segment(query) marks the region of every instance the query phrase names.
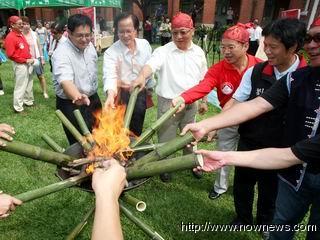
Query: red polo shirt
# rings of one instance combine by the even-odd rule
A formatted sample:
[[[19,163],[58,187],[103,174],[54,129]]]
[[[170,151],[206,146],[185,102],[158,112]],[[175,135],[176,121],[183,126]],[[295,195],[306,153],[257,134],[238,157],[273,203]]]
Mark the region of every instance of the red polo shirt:
[[[17,63],[26,63],[27,59],[31,59],[32,57],[30,53],[29,45],[28,44],[25,38],[22,33],[14,32],[16,31],[11,31],[7,36],[5,39],[5,43],[4,44],[6,51],[7,56],[13,61]]]
[[[233,94],[235,92],[239,85],[243,75],[246,70],[257,63],[261,62],[260,59],[253,56],[247,54],[248,64],[246,68],[240,73],[230,64],[224,60],[223,60],[209,68],[203,80],[197,85],[181,94],[184,99],[186,104],[190,104],[199,99],[205,96],[209,93],[215,88],[217,88],[217,92],[218,98],[220,102],[220,106],[223,107],[225,103],[229,101]]]

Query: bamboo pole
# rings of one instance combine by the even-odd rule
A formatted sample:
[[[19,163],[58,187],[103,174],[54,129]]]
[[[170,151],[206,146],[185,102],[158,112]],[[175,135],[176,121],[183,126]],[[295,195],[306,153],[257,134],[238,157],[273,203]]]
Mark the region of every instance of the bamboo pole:
[[[184,136],[178,136],[175,138],[167,142],[162,146],[155,150],[142,157],[137,161],[135,162],[135,166],[140,166],[146,163],[155,161],[160,160],[179,150],[185,146],[195,140],[191,132],[187,132]]]
[[[126,111],[124,119],[124,128],[129,129],[130,124],[132,116],[135,106],[138,94],[139,94],[139,87],[136,87],[131,93],[129,101],[127,105]]]
[[[135,152],[150,151],[158,149],[160,147],[161,147],[167,143],[159,143],[155,144],[144,145],[136,147],[135,147],[129,150]]]
[[[171,117],[175,114],[178,109],[183,102],[184,101],[179,101],[176,105],[175,107],[171,108],[164,114],[155,122],[148,128],[143,132],[139,138],[130,145],[131,148],[133,148],[144,143],[150,139],[151,137],[163,124],[165,122]]]
[[[121,200],[122,200],[132,206],[136,208],[137,211],[141,212],[145,211],[146,207],[146,203],[145,202],[138,199],[132,196],[127,193],[123,193],[121,196]]]
[[[73,240],[79,235],[82,230],[86,225],[88,222],[89,217],[92,215],[95,209],[95,206],[94,206],[86,213],[81,221],[72,231],[66,238],[66,240]]]
[[[93,146],[95,145],[95,142],[91,133],[89,130],[87,125],[79,109],[77,109],[73,111],[73,113],[77,121],[82,133],[87,139],[89,143]]]
[[[194,153],[190,154],[174,158],[153,162],[147,163],[141,166],[137,166],[133,165],[132,167],[128,167],[127,170],[127,180],[137,179],[147,177],[158,175],[162,173],[166,173],[184,170],[186,169],[190,169],[194,168],[198,166],[203,166],[203,159],[201,154],[197,154]]]
[[[92,147],[91,146],[87,141],[87,139],[83,136],[80,133],[74,126],[65,116],[60,110],[56,110],[56,114],[62,123],[70,132],[81,145],[86,151],[90,151]]]
[[[51,148],[53,150],[56,152],[62,153],[66,150],[65,149],[56,143],[51,137],[46,134],[44,134],[43,133],[42,138]]]
[[[6,143],[6,146],[0,146],[0,149],[4,151],[16,154],[38,160],[54,164],[58,166],[68,166],[69,162],[74,160],[74,157],[64,154],[41,148],[37,146],[32,145],[16,141],[8,142],[10,141],[1,140]]]
[[[146,224],[140,220],[140,219],[133,215],[133,214],[130,210],[125,207],[121,201],[119,201],[119,205],[122,213],[130,220],[134,223],[148,235],[151,239],[158,240],[164,240],[164,238],[160,236],[157,232],[153,230]]]
[[[69,178],[60,182],[54,183],[50,185],[40,188],[26,192],[16,195],[15,198],[19,199],[23,202],[28,202],[45,196],[64,189],[74,186],[80,183],[89,177],[88,176],[87,174],[80,174],[80,175],[72,177]]]

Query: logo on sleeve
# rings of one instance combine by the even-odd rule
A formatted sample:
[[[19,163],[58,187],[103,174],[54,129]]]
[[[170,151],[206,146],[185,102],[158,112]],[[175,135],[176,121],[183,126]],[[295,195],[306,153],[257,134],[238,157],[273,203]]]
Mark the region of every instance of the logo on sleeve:
[[[229,82],[224,82],[223,84],[222,82],[221,89],[222,93],[226,95],[228,95],[232,93],[233,93],[234,89],[234,86]]]
[[[19,43],[19,47],[20,49],[24,49],[24,47],[25,47],[23,43]]]

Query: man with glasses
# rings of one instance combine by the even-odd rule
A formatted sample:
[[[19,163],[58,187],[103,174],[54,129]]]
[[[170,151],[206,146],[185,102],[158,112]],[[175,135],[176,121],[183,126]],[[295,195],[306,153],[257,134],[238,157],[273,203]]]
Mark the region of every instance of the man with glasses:
[[[319,165],[320,105],[320,18],[317,18],[313,23],[305,39],[304,47],[310,59],[310,65],[288,74],[280,79],[269,89],[261,95],[252,100],[237,104],[221,114],[187,126],[182,133],[190,130],[198,140],[210,131],[242,123],[257,117],[266,112],[286,106],[285,127],[283,137],[284,148],[272,148],[251,152],[225,153],[213,152],[208,154],[203,152],[208,166],[214,167],[214,162],[209,163],[207,159],[216,160],[219,166],[235,164],[240,166],[257,167],[267,169],[280,168],[287,168],[279,173],[278,194],[276,201],[276,209],[273,223],[278,225],[270,235],[270,240],[281,239],[293,239],[295,231],[306,214],[310,211],[308,222],[317,231],[307,231],[307,239],[320,239],[320,169]],[[288,168],[293,164],[300,164],[293,167]]]
[[[139,26],[139,21],[137,17],[130,13],[120,13],[116,18],[114,23],[116,27],[119,40],[117,41],[105,51],[104,55],[103,70],[103,76],[104,90],[107,94],[107,98],[105,103],[105,107],[115,107],[115,103],[124,104],[128,103],[130,96],[130,89],[132,82],[138,75],[143,66],[151,58],[152,49],[148,41],[144,39],[139,39],[137,38]],[[144,88],[138,95],[129,128],[137,136],[141,135],[147,106],[147,99],[146,101],[147,94]]]
[[[97,91],[98,87],[97,68],[97,61],[98,59],[96,51],[91,41],[92,39],[92,23],[89,17],[81,14],[76,14],[68,18],[68,39],[57,47],[52,56],[53,74],[53,82],[56,94],[56,108],[61,110],[72,123],[79,129],[78,125],[73,113],[74,109],[79,109],[82,114],[89,129],[91,129],[94,123],[94,119],[93,114],[96,110],[101,109],[101,103]],[[67,137],[70,144],[76,143],[76,140],[68,130],[64,128]]]
[[[29,46],[25,38],[22,33],[23,25],[22,20],[17,16],[11,16],[8,20],[8,26],[11,30],[5,39],[5,47],[7,56],[13,61],[13,65],[15,80],[15,84],[13,96],[13,108],[16,113],[20,113],[24,110],[23,105],[32,106],[34,102],[33,89],[33,83],[32,76],[34,60],[31,56]]]
[[[211,66],[202,81],[197,85],[185,91],[172,101],[173,105],[182,100],[186,104],[190,104],[201,98],[211,92],[215,87],[217,90],[218,98],[222,109],[226,109],[225,104],[228,102],[239,85],[242,77],[246,70],[260,61],[260,60],[250,55],[246,54],[248,48],[249,34],[244,25],[240,23],[229,28],[223,33],[220,48],[223,55],[224,59],[218,63]],[[217,132],[218,136],[218,149],[222,151],[235,150],[238,142],[238,126],[222,129]],[[213,187],[209,193],[209,199],[215,199],[227,191],[228,185],[229,167],[227,166],[219,170]],[[183,104],[179,110],[184,108],[185,104]]]
[[[135,86],[140,86],[143,90],[147,78],[153,73],[158,72],[158,81],[156,91],[158,98],[158,119],[171,107],[171,101],[185,90],[197,84],[203,77],[207,70],[207,63],[203,50],[192,42],[192,38],[194,34],[193,22],[189,15],[183,13],[179,13],[172,18],[172,31],[173,41],[156,49],[149,60],[143,68],[134,83]],[[174,117],[170,118],[158,131],[158,138],[159,142],[166,142],[176,137],[176,132],[179,127],[180,131],[187,123],[194,122],[197,109],[197,104],[192,104],[183,111],[179,113]],[[170,181],[171,175],[167,174],[163,174],[159,177],[164,181]],[[184,152],[190,151],[189,149],[185,149]]]

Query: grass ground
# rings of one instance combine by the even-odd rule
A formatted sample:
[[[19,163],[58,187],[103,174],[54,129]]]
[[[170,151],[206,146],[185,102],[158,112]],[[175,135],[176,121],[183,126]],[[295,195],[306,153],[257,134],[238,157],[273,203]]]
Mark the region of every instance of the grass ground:
[[[232,186],[228,192],[218,199],[213,201],[208,199],[208,191],[212,186],[215,173],[205,174],[203,178],[199,180],[194,178],[189,170],[175,174],[172,183],[162,183],[158,177],[154,177],[144,185],[131,191],[130,194],[145,201],[148,209],[143,213],[133,212],[166,239],[181,239],[185,240],[198,239],[226,239],[249,240],[260,239],[259,234],[254,232],[204,232],[198,233],[181,231],[181,223],[205,224],[207,222],[214,224],[227,224],[233,219],[234,213],[232,191]],[[64,190],[26,204],[20,207],[8,218],[0,222],[0,240],[15,240],[64,239],[94,203],[94,195],[75,188]],[[0,122],[5,122],[14,126],[16,131],[15,139],[21,141],[47,148],[46,144],[41,140],[41,134],[46,133],[52,137],[62,146],[67,146],[67,142],[61,125],[55,115],[55,99],[48,65],[45,74],[49,88],[50,99],[46,100],[42,97],[38,80],[34,79],[35,106],[27,109],[25,114],[14,114],[12,109],[13,75],[11,61],[0,66],[1,75],[5,88],[5,95],[0,97],[1,106],[0,115]],[[13,195],[44,186],[59,181],[55,176],[55,166],[4,152],[0,152],[0,189]],[[149,239],[140,229],[123,216],[122,222],[125,239],[135,240]],[[156,120],[156,107],[148,110],[145,122],[145,128]],[[90,239],[92,220],[80,235],[77,239]],[[216,113],[214,108],[210,106],[210,111],[203,117],[207,117]],[[215,144],[201,144],[202,148],[212,149]],[[99,61],[99,79],[101,79],[102,61],[100,56]],[[104,96],[101,90],[102,84],[100,84],[99,94],[104,101]]]

